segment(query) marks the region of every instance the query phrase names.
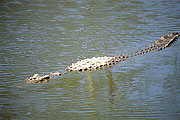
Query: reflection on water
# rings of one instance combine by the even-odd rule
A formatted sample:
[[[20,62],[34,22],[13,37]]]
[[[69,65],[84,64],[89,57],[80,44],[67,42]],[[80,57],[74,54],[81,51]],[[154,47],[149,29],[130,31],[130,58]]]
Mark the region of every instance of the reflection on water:
[[[95,92],[94,83],[90,74],[90,72],[87,73],[87,78],[89,82],[89,86],[88,87],[90,94],[90,98],[91,100],[95,100]]]
[[[180,8],[180,4],[179,0],[159,0],[147,1],[137,0],[115,1],[110,0],[96,1],[76,1],[38,0],[34,1],[24,0],[13,0],[9,1],[0,1],[0,42],[1,40],[0,52],[0,119],[180,119],[180,106],[179,102],[180,96],[180,67],[179,40],[171,47],[160,52],[151,53],[126,60],[109,69],[84,73],[69,73],[55,78],[46,84],[30,85],[24,84],[24,80],[36,73],[41,74],[63,70],[66,66],[78,60],[95,56],[111,56],[135,51],[147,46],[155,41],[165,34],[169,34],[172,32],[179,32],[180,24],[180,18],[179,14]],[[18,88],[15,86],[23,86]]]
[[[111,104],[115,104],[114,103],[113,97],[115,96],[116,85],[113,81],[112,72],[110,71],[108,71],[107,78],[108,76],[109,84],[109,96],[110,96],[109,101]]]

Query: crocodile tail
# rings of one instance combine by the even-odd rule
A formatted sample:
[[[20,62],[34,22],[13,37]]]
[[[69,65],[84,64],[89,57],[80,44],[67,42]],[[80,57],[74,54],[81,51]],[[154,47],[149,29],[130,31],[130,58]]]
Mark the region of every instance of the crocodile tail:
[[[169,47],[174,43],[178,40],[177,39],[180,35],[178,32],[175,32],[171,33],[172,34],[162,36],[161,39],[156,41],[155,44],[150,45],[149,47],[142,50],[141,50],[134,52],[129,53],[124,55],[126,58],[135,56],[151,52],[152,51],[159,51]]]
[[[163,48],[164,48],[164,49],[169,47],[176,42],[178,38],[180,35],[177,31],[176,33],[175,32],[171,33],[169,36],[168,34],[168,39],[165,39],[163,44],[162,45],[160,44],[161,45],[160,48],[160,49]]]

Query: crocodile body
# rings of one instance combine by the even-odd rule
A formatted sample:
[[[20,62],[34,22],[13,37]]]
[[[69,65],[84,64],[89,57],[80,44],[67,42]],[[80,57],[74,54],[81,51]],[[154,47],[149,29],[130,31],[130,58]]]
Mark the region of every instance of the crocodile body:
[[[26,80],[27,83],[32,83],[30,84],[39,83],[48,82],[49,80],[55,76],[60,76],[68,72],[83,72],[97,70],[107,68],[113,66],[119,62],[123,61],[128,58],[139,55],[146,53],[148,53],[152,51],[159,51],[169,47],[170,46],[175,42],[180,35],[179,33],[174,33],[174,32],[168,35],[162,36],[160,40],[154,41],[156,42],[145,49],[134,52],[128,53],[129,54],[124,54],[112,56],[97,57],[89,58],[82,60],[75,62],[77,63],[72,63],[69,67],[68,65],[64,72],[58,72],[52,73],[52,71],[49,75],[45,75],[41,76],[37,74],[33,74],[35,75]]]

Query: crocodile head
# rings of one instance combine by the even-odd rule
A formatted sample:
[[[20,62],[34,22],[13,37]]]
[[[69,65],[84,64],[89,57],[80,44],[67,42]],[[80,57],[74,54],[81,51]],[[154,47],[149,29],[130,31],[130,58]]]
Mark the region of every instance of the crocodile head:
[[[44,83],[49,81],[50,80],[50,76],[49,75],[45,75],[41,76],[38,74],[34,74],[34,76],[29,78],[29,79],[26,80],[26,83],[34,84],[37,83],[35,84],[40,83]]]

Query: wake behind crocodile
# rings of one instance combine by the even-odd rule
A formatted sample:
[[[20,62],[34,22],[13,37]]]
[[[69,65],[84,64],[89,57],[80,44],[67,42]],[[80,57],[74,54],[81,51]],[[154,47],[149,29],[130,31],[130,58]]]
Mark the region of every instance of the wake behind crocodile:
[[[50,74],[44,75],[35,74],[31,77],[26,80],[26,83],[34,84],[38,83],[42,83],[47,82],[55,76],[60,76],[69,72],[84,72],[98,70],[103,69],[114,66],[115,65],[120,62],[125,60],[128,58],[143,54],[148,53],[152,51],[159,51],[169,47],[175,42],[180,35],[179,33],[175,32],[172,33],[168,35],[165,35],[160,38],[160,40],[155,41],[155,43],[144,49],[126,54],[117,55],[109,56],[97,57],[89,58],[82,60],[75,62],[77,63],[72,63],[71,65],[66,67],[64,71],[50,72]]]

